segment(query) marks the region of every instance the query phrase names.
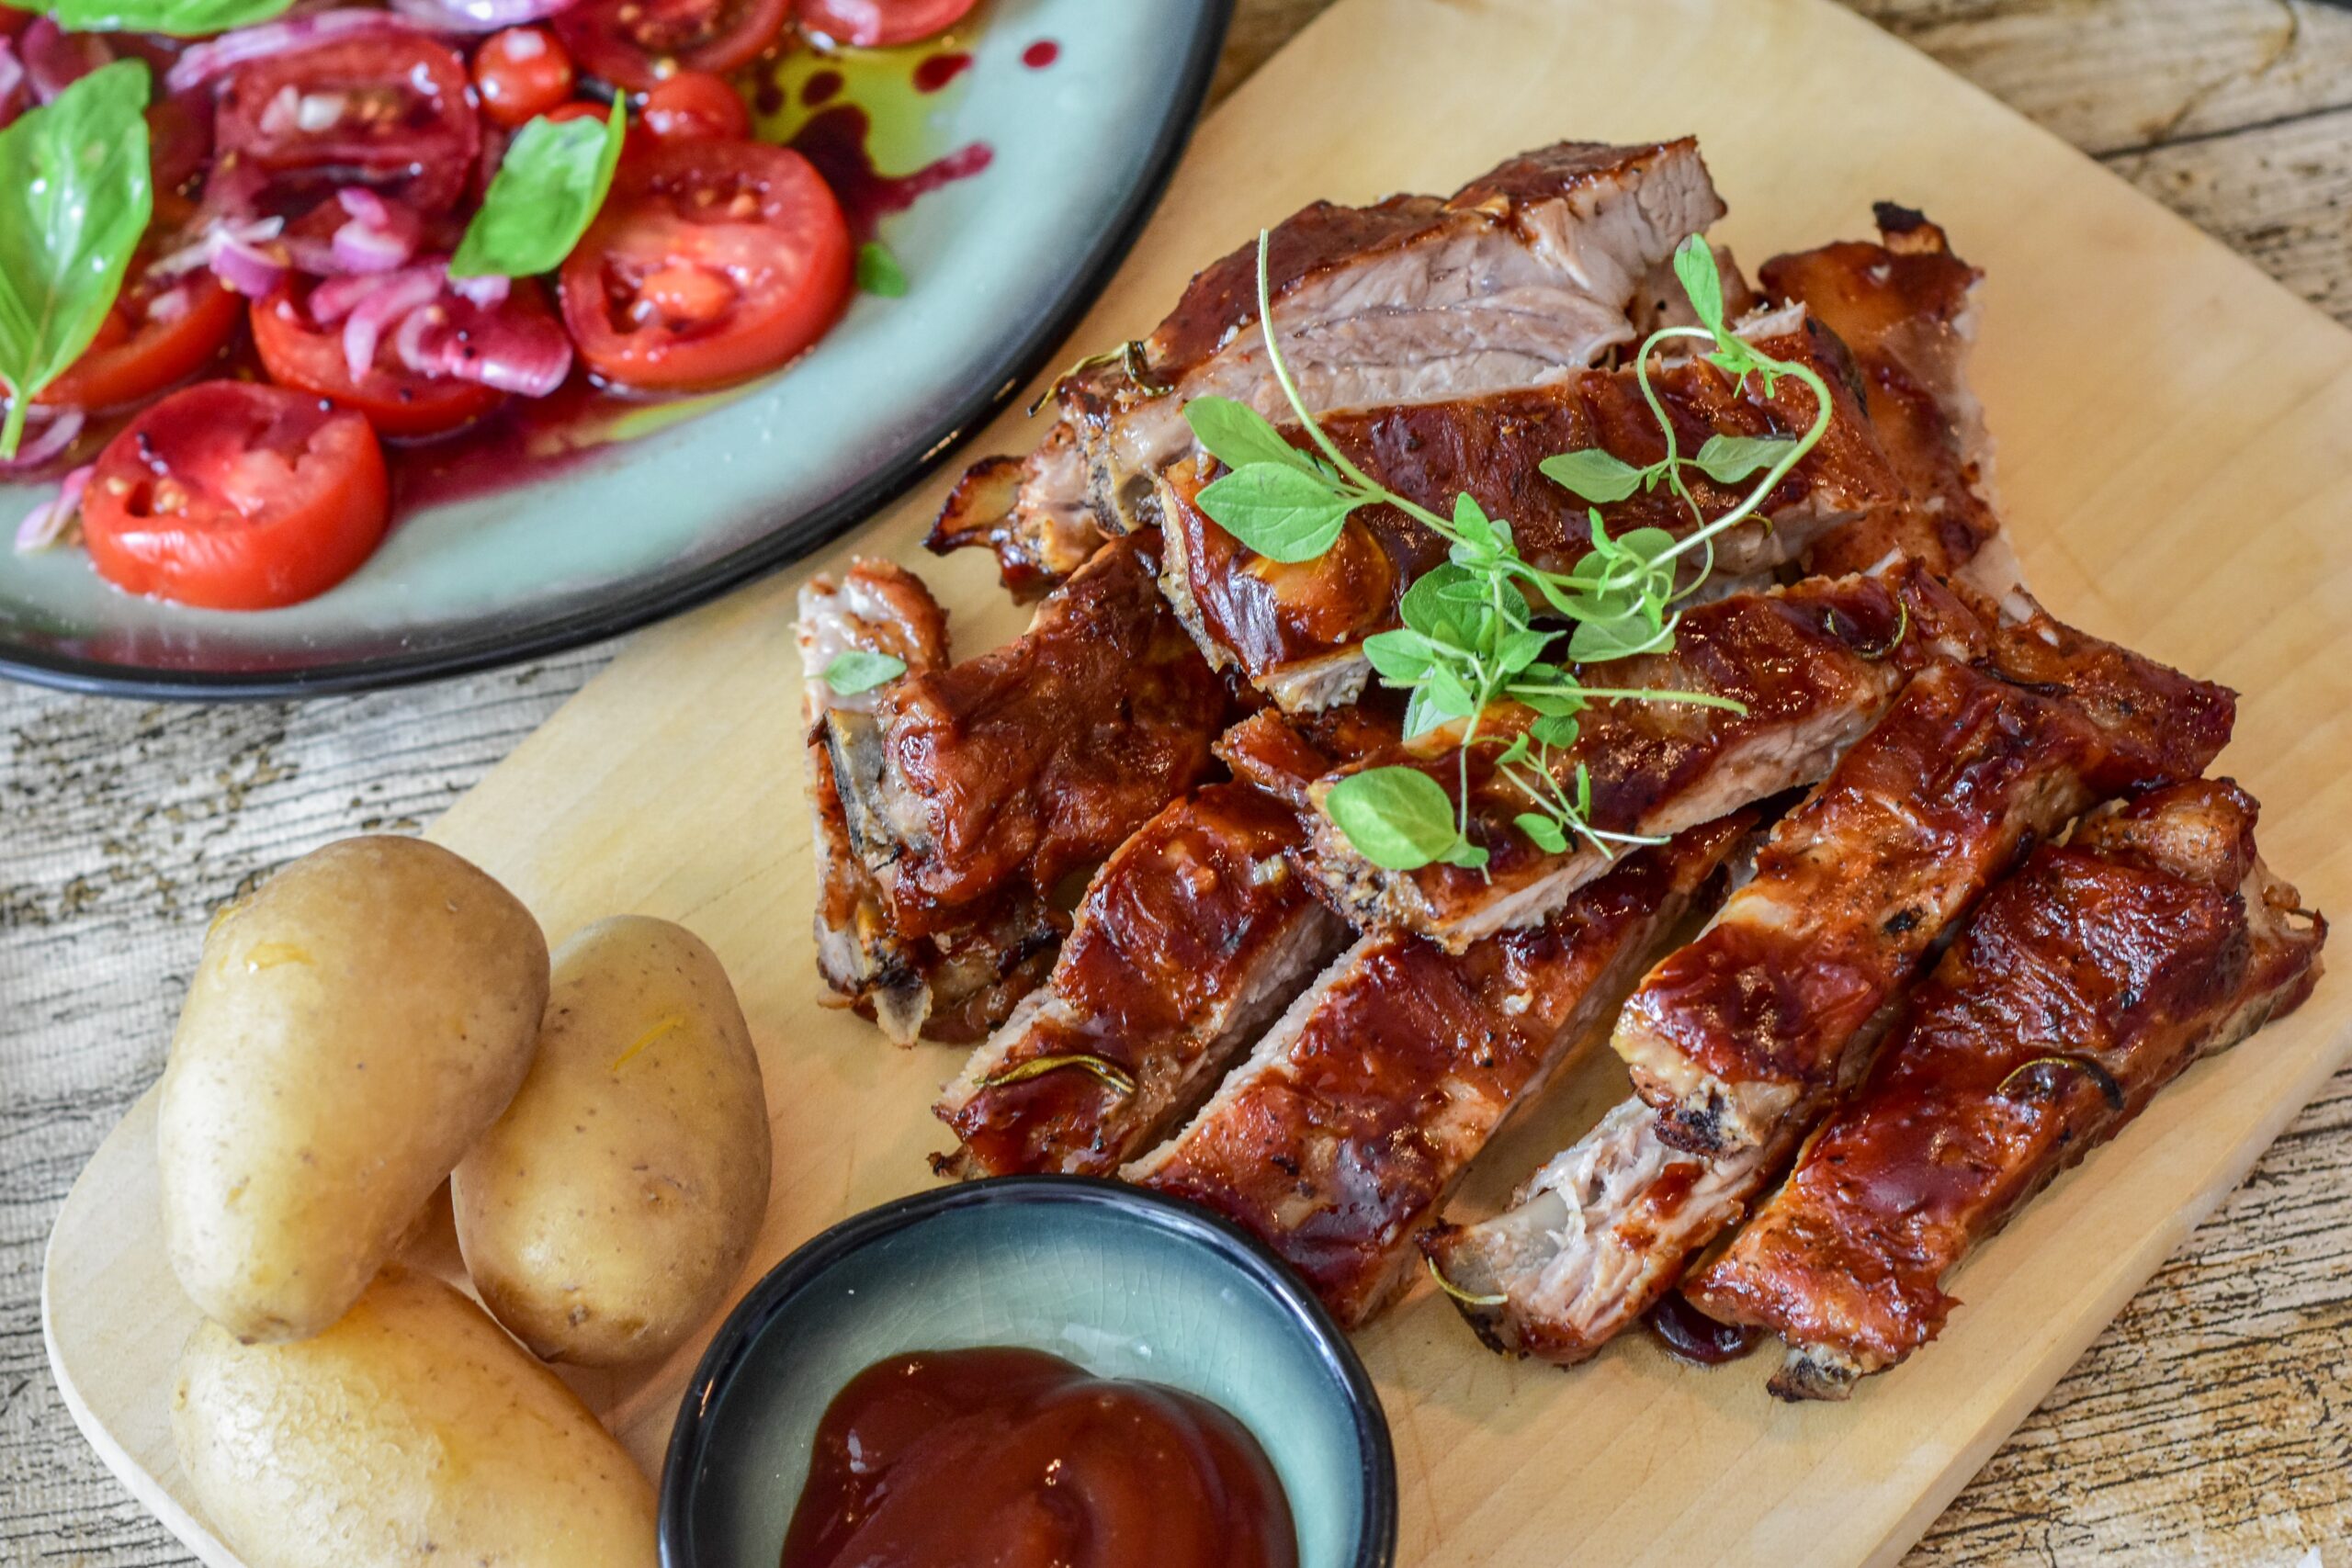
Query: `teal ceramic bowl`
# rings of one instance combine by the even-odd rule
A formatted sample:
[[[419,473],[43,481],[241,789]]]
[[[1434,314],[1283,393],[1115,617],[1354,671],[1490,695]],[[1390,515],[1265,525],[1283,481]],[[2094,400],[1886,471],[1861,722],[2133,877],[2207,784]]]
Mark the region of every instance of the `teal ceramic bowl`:
[[[1098,1375],[1152,1381],[1199,1394],[1234,1414],[1261,1443],[1280,1476],[1298,1529],[1301,1568],[1389,1568],[1395,1560],[1397,1503],[1393,1451],[1378,1399],[1349,1342],[1293,1274],[1257,1242],[1207,1212],[1125,1185],[1076,1177],[1009,1177],[929,1191],[857,1215],[803,1246],[756,1285],[721,1327],[688,1387],[670,1444],[660,1493],[663,1568],[773,1568],[808,1472],[814,1430],[833,1396],[856,1372],[894,1353],[1009,1345],[1056,1353]]]

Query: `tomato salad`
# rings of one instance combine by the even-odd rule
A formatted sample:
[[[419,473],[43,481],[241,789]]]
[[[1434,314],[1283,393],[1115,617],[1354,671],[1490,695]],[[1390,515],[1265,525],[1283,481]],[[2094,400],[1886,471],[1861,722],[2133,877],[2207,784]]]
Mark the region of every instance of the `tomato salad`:
[[[384,536],[392,502],[384,446],[439,439],[582,376],[618,393],[720,388],[784,366],[830,330],[853,292],[856,249],[834,193],[799,152],[757,141],[733,74],[797,44],[801,34],[857,48],[910,43],[956,24],[975,0],[391,0],[390,8],[317,8],[305,0],[59,0],[45,16],[0,7],[0,379],[8,396],[0,476],[62,462],[114,432],[19,528],[17,548],[39,548],[79,528],[98,572],[126,591],[220,610],[278,607],[321,593],[355,570]]]

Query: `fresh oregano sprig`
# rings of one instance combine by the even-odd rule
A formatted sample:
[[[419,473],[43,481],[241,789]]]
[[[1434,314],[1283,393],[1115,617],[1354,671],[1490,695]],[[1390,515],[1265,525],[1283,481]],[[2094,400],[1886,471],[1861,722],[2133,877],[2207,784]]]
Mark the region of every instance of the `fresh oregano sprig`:
[[[1596,450],[1547,458],[1543,471],[1590,503],[1607,503],[1665,482],[1690,506],[1698,527],[1682,539],[1656,527],[1611,537],[1595,505],[1589,511],[1591,549],[1566,573],[1544,570],[1520,555],[1509,522],[1492,518],[1465,492],[1445,518],[1374,480],[1342,453],[1308,410],[1283,356],[1273,327],[1266,233],[1261,232],[1258,302],[1270,369],[1317,451],[1295,448],[1257,411],[1234,400],[1204,396],[1185,407],[1197,441],[1228,470],[1198,493],[1202,511],[1258,554],[1284,564],[1313,560],[1330,548],[1358,507],[1390,504],[1449,542],[1448,560],[1415,581],[1400,603],[1400,626],[1366,639],[1365,655],[1386,686],[1409,692],[1405,728],[1408,739],[1454,722],[1465,726],[1457,750],[1458,803],[1426,772],[1400,765],[1370,769],[1344,777],[1327,793],[1324,809],[1359,853],[1381,867],[1406,871],[1437,862],[1483,869],[1489,853],[1468,840],[1468,761],[1487,707],[1507,701],[1534,711],[1535,721],[1501,746],[1497,770],[1530,804],[1514,822],[1538,847],[1558,853],[1578,840],[1603,852],[1657,840],[1603,831],[1590,825],[1591,780],[1581,763],[1564,785],[1556,766],[1577,735],[1577,716],[1593,699],[1691,703],[1745,713],[1742,704],[1709,694],[1588,686],[1552,655],[1562,631],[1532,625],[1537,601],[1568,621],[1566,660],[1586,665],[1672,648],[1675,602],[1693,591],[1713,568],[1713,537],[1749,516],[1826,430],[1832,407],[1826,388],[1809,368],[1768,357],[1727,330],[1713,252],[1694,237],[1677,250],[1674,265],[1701,326],[1654,332],[1636,355],[1636,379],[1667,439],[1667,457],[1644,469]],[[1680,337],[1708,341],[1707,361],[1736,378],[1757,374],[1769,396],[1781,375],[1799,378],[1815,396],[1815,422],[1802,438],[1714,436],[1686,458],[1647,372],[1657,347]],[[1687,466],[1727,484],[1765,468],[1766,476],[1739,504],[1710,524],[1682,477]],[[1680,558],[1696,548],[1706,552],[1689,586],[1677,591]]]

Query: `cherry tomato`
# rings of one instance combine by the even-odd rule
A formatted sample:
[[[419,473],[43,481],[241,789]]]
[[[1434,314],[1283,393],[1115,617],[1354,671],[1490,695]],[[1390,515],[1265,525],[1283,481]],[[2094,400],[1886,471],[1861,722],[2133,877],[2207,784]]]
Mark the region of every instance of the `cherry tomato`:
[[[355,382],[349,373],[340,327],[317,327],[309,313],[307,284],[291,279],[252,308],[254,342],[267,375],[279,385],[359,412],[384,438],[417,438],[444,434],[482,417],[502,403],[504,393],[476,382],[451,378],[421,376],[401,368],[393,357],[389,331],[368,372]]]
[[[182,389],[151,407],[104,448],[82,502],[84,536],[98,572],[123,590],[211,609],[259,609],[285,605],[316,595],[349,575],[380,542],[389,519],[389,478],[377,438],[363,418],[299,393],[260,384],[214,380]]]
[[[888,47],[913,42],[942,32],[962,19],[973,7],[977,0],[798,0],[800,23],[808,29],[835,42],[860,47]]]
[[[727,80],[706,72],[682,71],[651,87],[646,95],[641,118],[653,136],[662,140],[741,140],[752,134],[751,116],[742,97]]]
[[[149,129],[152,185],[159,198],[167,196],[188,197],[209,161],[212,151],[212,127],[209,105],[187,94],[159,99],[145,111]]]
[[[35,397],[36,403],[94,410],[115,408],[142,400],[196,374],[214,356],[243,319],[242,300],[207,271],[164,280],[148,280],[135,268],[90,344],[68,369]]]
[[[328,40],[252,62],[232,74],[216,110],[215,142],[221,156],[247,159],[268,176],[275,206],[288,211],[309,208],[342,186],[362,184],[428,213],[446,209],[465,192],[481,138],[480,121],[469,97],[465,62],[448,50],[423,35],[379,34]]]
[[[724,74],[752,62],[778,39],[788,21],[791,0],[582,0],[552,19],[581,70],[629,91],[646,91],[680,68]]]
[[[548,28],[518,26],[492,35],[477,51],[471,70],[485,115],[498,125],[513,130],[565,103],[571,97],[575,73],[571,57]]]
[[[608,381],[646,389],[720,386],[780,366],[815,342],[840,317],[852,288],[852,247],[846,223],[830,189],[805,158],[789,150],[756,141],[658,141],[637,158],[625,158],[609,197],[560,272],[562,314],[587,368]]]

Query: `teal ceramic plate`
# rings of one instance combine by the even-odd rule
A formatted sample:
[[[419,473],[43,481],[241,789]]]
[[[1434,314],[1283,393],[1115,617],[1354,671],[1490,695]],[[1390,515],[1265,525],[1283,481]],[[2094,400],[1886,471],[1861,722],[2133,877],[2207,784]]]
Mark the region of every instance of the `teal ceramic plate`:
[[[384,685],[496,665],[598,639],[676,612],[809,551],[899,495],[1041,368],[1132,243],[1180,155],[1214,68],[1231,0],[987,0],[954,36],[910,50],[788,57],[761,105],[765,130],[831,150],[831,175],[866,165],[885,178],[835,177],[852,212],[869,211],[910,284],[903,298],[859,295],[845,320],[804,359],[770,378],[705,400],[611,411],[539,444],[596,443],[529,465],[526,482],[442,485],[439,500],[404,504],[387,544],[352,578],[318,600],[252,615],[198,611],[125,595],[97,578],[78,547],[19,558],[0,544],[0,669],[24,679],[84,690],[151,696],[265,696]],[[0,537],[54,486],[0,486]]]
[[[1303,1284],[1257,1242],[1206,1211],[1136,1188],[1086,1178],[1002,1178],[927,1191],[858,1215],[806,1244],[758,1283],[721,1326],[687,1388],[669,1446],[660,1493],[663,1568],[757,1568],[778,1562],[786,1526],[808,1474],[814,1430],[833,1396],[859,1371],[901,1352],[1001,1346],[1047,1350],[1102,1376],[1145,1380],[1186,1390],[1229,1410],[1258,1439],[1279,1475],[1298,1530],[1300,1568],[1392,1568],[1396,1548],[1397,1496],[1393,1452],[1380,1404],[1354,1351]]]

